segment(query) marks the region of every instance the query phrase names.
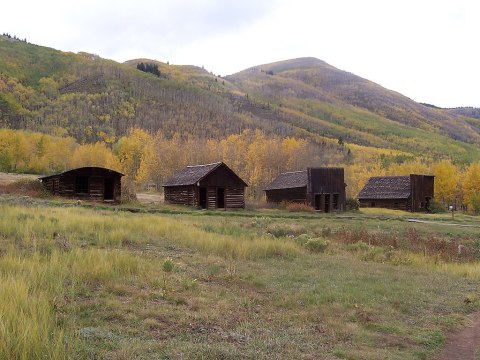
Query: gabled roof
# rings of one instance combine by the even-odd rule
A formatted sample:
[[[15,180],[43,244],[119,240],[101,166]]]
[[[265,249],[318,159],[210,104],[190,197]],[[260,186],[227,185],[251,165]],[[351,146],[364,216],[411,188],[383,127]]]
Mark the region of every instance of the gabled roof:
[[[308,177],[307,170],[302,170],[304,171],[300,171],[280,173],[275,180],[263,190],[269,190],[284,189],[293,188],[306,187],[308,182]]]
[[[93,171],[99,171],[97,170],[110,172],[121,176],[124,176],[124,174],[114,170],[106,168],[100,167],[82,167],[78,168],[72,169],[66,171],[50,175],[38,177],[39,180],[44,180],[50,178],[64,175],[69,173],[87,169]]]
[[[375,177],[371,177],[360,192],[358,196],[359,199],[408,199],[411,194],[410,176],[397,176]]]
[[[168,181],[163,184],[164,187],[175,186],[181,186],[194,185],[196,184],[212,172],[221,166],[223,166],[237,176],[240,181],[244,183],[245,186],[248,186],[244,181],[222,162],[215,162],[217,163],[208,164],[194,165],[188,166],[171,177]]]

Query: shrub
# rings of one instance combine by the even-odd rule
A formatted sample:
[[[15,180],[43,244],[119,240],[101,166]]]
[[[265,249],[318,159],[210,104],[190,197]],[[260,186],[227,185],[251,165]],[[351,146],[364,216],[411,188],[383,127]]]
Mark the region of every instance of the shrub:
[[[322,237],[330,237],[332,235],[332,231],[331,228],[327,227],[323,227],[321,230],[321,233]]]
[[[354,211],[359,210],[360,204],[358,200],[354,198],[347,198],[346,201],[346,210],[349,211]]]
[[[291,212],[313,212],[316,210],[312,207],[304,203],[288,203],[286,207],[287,210]]]
[[[273,224],[267,227],[267,234],[271,234],[273,236],[277,238],[284,237],[293,237],[298,236],[302,234],[305,234],[306,230],[303,226],[301,226],[294,224],[289,225],[285,224],[283,225],[277,224]]]
[[[42,183],[36,179],[20,179],[9,184],[5,186],[4,190],[7,193],[26,195],[34,197],[46,197],[49,195]]]
[[[428,212],[436,214],[437,213],[444,213],[446,212],[446,208],[440,203],[434,200],[432,200],[429,204],[428,208],[427,209]]]
[[[308,235],[306,234],[301,234],[294,239],[296,243],[300,245],[305,246],[305,244],[312,238]]]
[[[329,241],[325,239],[321,238],[312,238],[305,243],[305,248],[312,252],[321,253],[325,252],[329,244]]]

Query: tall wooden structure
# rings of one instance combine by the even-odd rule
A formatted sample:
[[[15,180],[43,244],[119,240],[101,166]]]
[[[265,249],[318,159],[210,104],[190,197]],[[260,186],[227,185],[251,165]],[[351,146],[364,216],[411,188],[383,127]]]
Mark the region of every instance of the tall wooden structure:
[[[328,168],[308,168],[302,171],[280,173],[275,180],[265,188],[267,201],[276,203],[283,202],[292,202],[305,203],[315,208],[316,210],[324,212],[339,211],[344,211],[346,206],[346,195],[345,191],[346,185],[344,181],[344,168]]]
[[[423,175],[411,174],[404,176],[397,176],[375,177],[370,178],[363,189],[359,193],[358,197],[361,207],[377,207],[395,209],[416,212],[428,210],[429,205],[434,196],[434,175]]]
[[[195,206],[205,209],[222,209],[245,208],[245,199],[244,197],[245,189],[248,185],[226,165],[222,161],[217,163],[188,166],[176,174],[163,185],[165,201],[174,204],[179,204]]]
[[[74,169],[57,174],[40,177],[39,179],[47,190],[54,195],[72,198],[97,201],[104,201],[119,202],[121,199],[121,177],[125,175],[110,169],[98,167],[83,167]]]

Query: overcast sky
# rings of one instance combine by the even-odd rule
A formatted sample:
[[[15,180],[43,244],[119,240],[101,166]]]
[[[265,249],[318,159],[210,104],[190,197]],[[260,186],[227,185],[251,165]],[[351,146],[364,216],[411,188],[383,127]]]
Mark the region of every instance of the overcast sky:
[[[232,74],[254,65],[307,56],[319,58],[336,67],[376,82],[385,87],[399,92],[417,101],[444,107],[469,106],[480,107],[480,43],[480,0],[311,0],[144,0],[140,1],[108,0],[14,0],[2,2],[0,10],[0,31],[16,35],[33,43],[67,51],[86,51],[121,62],[131,59],[145,57],[175,64],[190,64],[204,67],[218,76]]]

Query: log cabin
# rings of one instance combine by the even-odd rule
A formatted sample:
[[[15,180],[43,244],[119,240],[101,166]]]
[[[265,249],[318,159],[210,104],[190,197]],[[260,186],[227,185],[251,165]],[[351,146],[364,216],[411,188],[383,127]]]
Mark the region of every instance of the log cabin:
[[[99,167],[82,167],[56,174],[40,177],[39,179],[47,190],[54,195],[71,198],[86,200],[110,202],[120,202],[121,198],[121,178],[124,174],[110,169]]]
[[[217,163],[188,166],[177,173],[165,183],[163,184],[165,201],[172,204],[180,204],[194,206],[204,209],[224,209],[245,208],[245,189],[248,185],[223,162],[215,162]]]
[[[346,206],[346,197],[344,177],[344,168],[307,168],[306,170],[282,173],[278,175],[276,179],[264,189],[266,193],[267,202],[279,203],[282,202],[289,202],[304,203],[321,212],[344,211]]]
[[[376,207],[402,210],[416,212],[427,211],[430,203],[434,196],[434,175],[425,175],[411,174],[404,176],[395,176],[371,177],[359,194],[358,197],[361,207]]]

